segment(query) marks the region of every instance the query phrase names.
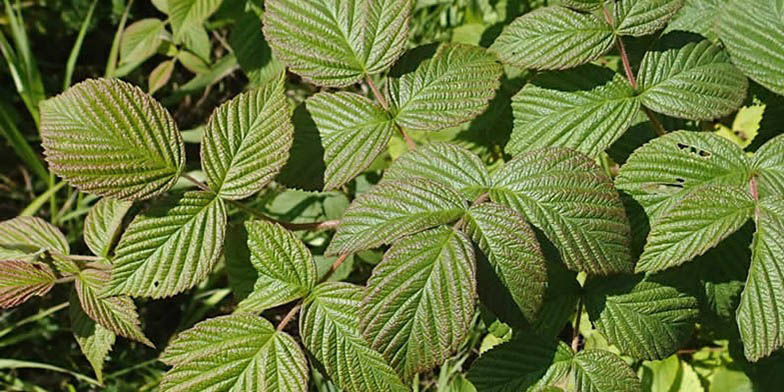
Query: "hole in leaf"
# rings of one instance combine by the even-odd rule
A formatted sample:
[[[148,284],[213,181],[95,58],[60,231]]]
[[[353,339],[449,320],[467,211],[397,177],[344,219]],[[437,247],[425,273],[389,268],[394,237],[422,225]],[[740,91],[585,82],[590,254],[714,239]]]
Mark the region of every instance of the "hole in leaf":
[[[160,286],[159,285],[159,283],[157,280],[153,282],[153,286],[156,287]]]
[[[686,150],[690,153],[697,155],[701,157],[708,158],[712,155],[711,152],[704,150],[698,148],[694,146],[690,146],[682,143],[676,143],[677,147],[682,150]]]

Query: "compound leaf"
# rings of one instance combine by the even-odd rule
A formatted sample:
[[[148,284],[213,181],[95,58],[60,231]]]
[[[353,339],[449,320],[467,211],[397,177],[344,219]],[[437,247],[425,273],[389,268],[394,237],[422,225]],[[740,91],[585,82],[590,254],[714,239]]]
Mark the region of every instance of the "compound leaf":
[[[126,201],[121,201],[109,198],[103,198],[96,203],[90,210],[84,223],[84,241],[93,253],[104,258],[108,256],[120,231],[125,216],[132,205],[132,202]]]
[[[384,244],[389,244],[401,237],[456,220],[464,214],[467,207],[466,201],[457,191],[433,181],[422,178],[413,178],[406,181],[392,181],[381,183],[355,199],[345,212],[337,231],[327,251],[328,256],[368,249]]]
[[[41,103],[41,135],[47,161],[54,172],[82,191],[124,200],[147,199],[168,190],[176,181],[184,168],[184,143],[171,115],[154,99],[135,86],[115,79],[92,79],[77,84],[59,95]]]
[[[422,62],[415,72],[404,75],[399,79],[392,79],[388,84],[388,94],[395,122],[402,127],[408,129],[435,131],[456,126],[473,119],[485,111],[499,86],[503,69],[492,54],[482,48],[463,44],[450,44],[440,46],[433,58]]]
[[[74,290],[69,302],[69,314],[72,330],[75,338],[82,352],[95,372],[97,380],[101,383],[103,382],[103,368],[104,362],[116,339],[116,335],[110,330],[97,323],[88,316],[82,308]]]
[[[380,354],[372,349],[359,330],[360,308],[363,292],[361,287],[346,283],[335,283],[329,282],[318,285],[305,301],[300,320],[300,331],[304,345],[308,350],[324,367],[327,373],[338,388],[348,392],[376,391],[381,392],[403,392],[409,390]]]
[[[174,295],[193,286],[206,277],[220,256],[225,236],[227,214],[223,201],[213,194],[206,192],[188,192],[183,195],[173,196],[135,217],[121,238],[116,250],[112,276],[107,295],[118,295],[122,294],[158,298]]]
[[[612,27],[592,14],[585,14],[560,6],[549,6],[540,8],[519,17],[506,27],[490,48],[497,54],[501,62],[519,67],[541,70],[550,69],[566,69],[592,61],[606,53],[614,44]]]
[[[221,197],[227,199],[241,199],[256,193],[269,183],[280,170],[288,159],[293,139],[293,127],[290,117],[291,113],[284,91],[283,76],[256,89],[242,94],[218,107],[211,116],[205,128],[201,143],[202,165],[207,177],[209,186]]]
[[[245,392],[259,391],[280,392],[306,392],[309,373],[305,356],[293,338],[284,332],[276,330],[269,321],[252,315],[240,313],[208,319],[179,334],[166,349],[159,360],[174,367],[165,374],[160,389],[167,392],[184,391],[222,391]]]
[[[564,262],[570,269],[603,275],[621,272],[628,272],[633,269],[629,243],[630,229],[624,208],[611,181],[592,159],[576,151],[552,148],[523,153],[512,160],[494,174],[490,196],[493,201],[511,207],[524,215],[527,221],[542,230],[558,249]]]
[[[757,151],[754,155],[751,165],[753,171],[756,175],[757,185],[760,198],[776,195],[784,195],[784,135],[780,135],[767,142],[761,147]]]
[[[728,115],[739,108],[746,96],[749,81],[731,63],[728,55],[720,48],[705,40],[698,43],[690,43],[680,48],[646,52],[641,64],[638,77],[641,103],[653,110],[671,116],[695,120],[710,120]]]
[[[596,349],[588,349],[575,354],[573,361],[574,384],[577,391],[586,392],[642,392],[643,388],[640,381],[634,372],[623,359],[608,351]]]
[[[389,249],[381,262],[375,268],[368,282],[361,308],[361,328],[371,347],[381,353],[404,380],[410,380],[415,373],[428,370],[447,359],[464,340],[473,317],[476,294],[475,269],[475,255],[469,239],[462,233],[451,228],[442,226],[401,239]]]
[[[653,33],[665,27],[670,18],[678,12],[683,5],[684,0],[622,0],[615,3],[613,10],[613,18],[615,22],[615,28],[618,34],[638,37]]]
[[[7,308],[16,306],[26,301],[33,296],[42,296],[49,292],[55,283],[56,277],[50,267],[43,263],[23,261],[24,260],[4,260],[0,262],[0,308]]]
[[[63,254],[69,254],[69,244],[62,232],[56,227],[40,218],[20,216],[0,223],[0,259],[34,260],[44,251],[54,251]]]

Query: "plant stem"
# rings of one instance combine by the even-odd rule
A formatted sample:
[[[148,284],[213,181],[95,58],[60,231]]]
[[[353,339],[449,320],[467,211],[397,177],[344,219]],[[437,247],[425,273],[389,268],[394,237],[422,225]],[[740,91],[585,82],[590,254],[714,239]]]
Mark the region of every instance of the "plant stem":
[[[645,113],[649,119],[654,130],[658,136],[664,136],[667,132],[666,130],[653,112],[646,107],[642,107]]]
[[[410,137],[403,129],[403,128],[396,124],[395,125],[395,126],[401,134],[407,145],[409,151],[415,150],[416,146],[416,145],[414,141]]]
[[[80,261],[86,261],[90,262],[95,261],[100,261],[105,260],[102,258],[97,256],[77,255],[68,255],[67,258],[71,260]]]
[[[373,81],[371,75],[366,75],[366,81],[372,92],[377,101],[378,101],[385,111],[389,110],[388,104],[386,100],[377,87]]]
[[[325,275],[321,280],[321,282],[326,281],[340,266],[348,257],[351,254],[347,253],[345,253],[340,255],[332,265]]]
[[[55,280],[55,284],[58,284],[71,282],[75,280],[77,278],[73,275],[69,275],[71,276],[68,276]]]
[[[573,335],[571,343],[571,347],[574,352],[577,352],[579,347],[580,333],[579,334],[580,328],[580,324],[582,312],[582,307],[583,305],[582,300],[578,300],[577,310],[574,328],[573,329]]]
[[[113,268],[110,265],[101,263],[93,262],[89,262],[85,264],[85,268],[86,267],[100,270],[109,271]]]

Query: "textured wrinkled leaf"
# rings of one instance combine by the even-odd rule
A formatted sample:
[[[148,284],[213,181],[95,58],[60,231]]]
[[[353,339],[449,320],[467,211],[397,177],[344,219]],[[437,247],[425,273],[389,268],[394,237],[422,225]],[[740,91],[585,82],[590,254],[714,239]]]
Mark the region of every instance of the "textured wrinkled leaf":
[[[192,328],[181,333],[174,339],[161,356],[160,360],[174,367],[165,374],[160,387],[162,391],[217,391],[250,392],[260,391],[271,392],[307,392],[309,373],[305,356],[293,338],[284,332],[278,330],[267,320],[248,314],[234,314],[214,318],[198,323]]]
[[[478,392],[514,392],[539,391],[548,384],[556,384],[566,376],[571,370],[571,364],[574,354],[567,344],[554,339],[550,340],[531,334],[525,333],[511,341],[500,345],[481,355],[474,363],[468,374],[468,378],[476,388]]]
[[[261,312],[272,307],[278,306],[303,297],[315,286],[317,276],[316,267],[310,252],[301,241],[290,232],[277,224],[261,221],[246,221],[244,225],[247,235],[247,247],[250,261],[257,274],[252,292],[238,306],[238,311],[253,312]]]
[[[349,181],[368,167],[385,148],[394,130],[394,125],[389,116],[380,105],[363,96],[347,92],[319,93],[307,99],[306,106],[318,130],[323,148],[323,159],[326,166],[324,174],[324,189],[329,190],[337,188]]]
[[[684,31],[699,34],[709,39],[713,42],[718,42],[718,29],[717,25],[722,14],[721,8],[729,0],[685,0],[683,6],[671,20],[664,31],[666,33],[673,31]]]
[[[547,285],[547,273],[546,262],[533,231],[518,212],[508,207],[493,203],[484,203],[471,207],[466,216],[465,223],[466,232],[487,258],[500,282],[508,289],[514,301],[529,322],[534,320],[543,302]]]
[[[616,186],[630,195],[644,208],[649,218],[653,220],[695,190],[707,185],[744,186],[748,183],[751,168],[748,161],[738,146],[730,141],[711,133],[702,133],[683,131],[676,131],[655,139],[636,150],[622,167],[616,181]]]
[[[610,49],[614,42],[612,28],[593,14],[580,13],[561,6],[550,6],[537,9],[516,19],[506,27],[490,48],[497,54],[501,62],[523,68],[539,69],[562,69],[569,68],[595,60]]]
[[[342,87],[358,82],[367,74],[375,74],[388,69],[403,52],[408,34],[408,23],[411,7],[411,0],[316,0],[305,2],[297,0],[274,0],[265,2],[264,33],[276,57],[287,63],[291,70],[316,84],[332,87]]]
[[[423,178],[441,183],[463,193],[465,197],[472,200],[479,196],[490,188],[489,175],[485,165],[476,155],[462,147],[454,144],[437,142],[424,145],[401,155],[384,173],[383,181],[399,181],[414,178]]]
[[[303,338],[303,343],[308,350],[324,367],[327,373],[338,388],[348,392],[376,391],[381,392],[403,392],[409,390],[380,354],[372,349],[359,330],[360,308],[363,292],[361,287],[345,283],[322,283],[312,292],[305,303],[300,320],[300,333]]]
[[[651,109],[671,116],[695,120],[710,120],[728,115],[738,109],[746,96],[748,81],[730,61],[729,56],[720,48],[706,40],[698,43],[690,43],[680,48],[647,52],[641,63],[638,77],[641,103]]]
[[[34,260],[44,251],[54,251],[63,254],[69,254],[69,243],[58,228],[37,217],[26,217],[20,216],[0,223],[0,259]]]
[[[577,391],[586,392],[642,392],[642,385],[633,370],[618,356],[608,351],[596,349],[588,349],[575,354],[573,361],[574,384]]]
[[[72,330],[75,338],[80,347],[80,349],[91,365],[99,382],[103,383],[103,370],[104,362],[116,339],[116,335],[110,330],[92,320],[83,310],[76,294],[74,290],[69,302],[69,314]]]
[[[658,218],[651,222],[651,230],[644,249],[636,267],[636,271],[658,271],[679,265],[703,254],[740,228],[754,214],[755,202],[746,188],[710,186],[701,188],[684,198]]]
[[[630,231],[626,213],[612,182],[592,159],[580,153],[565,149],[541,149],[519,155],[494,174],[490,196],[493,201],[511,207],[524,215],[527,221],[542,230],[558,249],[564,262],[570,269],[603,275],[620,272],[628,272],[632,270],[629,241]]]
[[[120,47],[120,63],[125,64],[140,63],[153,56],[161,45],[163,40],[170,37],[165,28],[164,22],[156,18],[147,18],[135,22],[127,27],[123,32]]]
[[[614,75],[611,79],[597,80],[597,74],[604,70],[596,66],[585,66],[566,73],[559,73],[557,83],[545,81],[535,81],[526,85],[512,99],[514,126],[510,140],[505,148],[506,152],[515,155],[525,151],[548,147],[563,147],[575,149],[591,156],[597,156],[612,145],[631,125],[640,108],[640,104],[633,87],[620,75]],[[575,88],[575,84],[590,84],[590,89]],[[579,83],[567,82],[573,78],[578,79]]]
[[[109,198],[103,198],[96,203],[90,210],[84,223],[84,241],[93,253],[98,256],[104,257],[108,256],[120,232],[124,217],[132,205],[130,201],[120,201]]]
[[[433,58],[422,62],[415,72],[404,75],[399,79],[391,79],[388,85],[388,94],[395,121],[399,126],[408,129],[435,131],[456,126],[473,119],[486,110],[500,84],[499,80],[503,72],[502,66],[496,62],[495,56],[482,48],[463,44],[440,45]]]
[[[780,49],[784,40],[784,7],[779,0],[730,0],[723,12],[719,24],[719,37],[729,53],[733,63],[752,79],[769,89],[784,96],[784,78],[782,78],[782,69],[784,69],[784,51]]]
[[[632,277],[591,279],[586,287],[585,306],[593,324],[601,331],[610,343],[619,347],[622,353],[638,359],[652,360],[665,358],[673,354],[692,333],[699,310],[697,299],[654,275],[644,277],[640,276]]]
[[[111,274],[108,270],[85,269],[80,272],[75,284],[76,292],[82,308],[87,315],[97,323],[118,335],[138,341],[151,347],[155,347],[145,336],[140,327],[140,321],[133,301],[130,297],[124,296],[103,297],[101,294],[110,280]]]
[[[775,195],[784,195],[784,135],[780,135],[772,139],[759,148],[755,154],[751,164],[753,172],[757,173],[756,177],[759,196],[762,198]]]
[[[784,200],[780,196],[763,200],[759,206],[759,211],[756,221],[756,230],[751,247],[752,251],[752,261],[745,287],[742,293],[737,313],[737,321],[743,343],[745,356],[752,362],[767,356],[784,345],[784,321],[778,309],[784,301],[784,267],[781,262],[784,254]]]
[[[588,11],[593,11],[600,8],[605,0],[561,0],[557,2],[566,6],[577,10]]]
[[[473,317],[476,294],[475,269],[475,255],[469,239],[462,233],[451,228],[442,226],[401,239],[389,249],[369,279],[361,307],[361,330],[372,348],[380,352],[404,380],[410,380],[416,373],[428,370],[447,359],[464,340]]]
[[[674,14],[683,6],[684,0],[622,0],[614,3],[613,12],[613,19],[615,24],[615,28],[618,34],[634,36],[638,37],[653,33],[663,28]]]
[[[209,186],[222,198],[231,199],[242,199],[259,191],[271,181],[287,161],[293,138],[293,126],[290,119],[290,109],[284,91],[283,77],[281,77],[252,91],[243,93],[218,107],[211,116],[205,128],[201,143],[202,165],[207,177]]]
[[[4,260],[0,262],[0,308],[7,308],[16,306],[26,301],[33,296],[42,296],[49,292],[55,283],[56,277],[51,269],[48,265],[42,263],[19,260]]]
[[[180,134],[171,116],[158,102],[135,86],[115,79],[92,79],[75,85],[56,97],[41,103],[41,135],[47,161],[54,172],[82,191],[124,200],[146,199],[166,191],[176,182],[184,167],[184,145]]]
[[[183,195],[171,197],[136,216],[122,236],[116,250],[111,283],[107,294],[114,295],[125,294],[135,296],[158,298],[170,296],[190,288],[205,278],[217,261],[221,253],[226,229],[226,209],[222,200],[207,192],[188,192]]]
[[[185,36],[193,26],[199,26],[205,21],[218,9],[223,0],[168,0],[168,14],[176,42],[182,42]]]

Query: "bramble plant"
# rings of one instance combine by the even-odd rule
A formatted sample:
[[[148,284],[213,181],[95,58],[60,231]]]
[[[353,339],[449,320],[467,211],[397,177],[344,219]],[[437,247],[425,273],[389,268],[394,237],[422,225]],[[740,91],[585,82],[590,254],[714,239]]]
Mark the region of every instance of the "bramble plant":
[[[784,343],[784,229],[784,136],[760,130],[760,120],[784,93],[784,2],[778,0],[563,0],[509,19],[486,46],[452,42],[407,51],[410,21],[418,9],[412,0],[266,0],[235,26],[249,35],[261,28],[273,65],[255,74],[256,86],[216,106],[201,132],[199,170],[187,170],[188,151],[175,119],[152,95],[168,83],[177,60],[194,73],[210,72],[210,43],[204,25],[221,1],[154,1],[169,20],[145,19],[128,26],[120,47],[120,72],[81,82],[40,103],[40,132],[48,169],[81,192],[100,197],[84,219],[83,240],[91,254],[76,254],[60,229],[39,217],[21,216],[0,223],[0,306],[7,308],[48,293],[56,285],[69,285],[71,330],[101,384],[104,364],[118,336],[163,349],[158,359],[169,367],[158,386],[163,391],[309,391],[316,373],[341,391],[420,391],[419,377],[439,367],[466,366],[458,392],[704,390],[693,367],[678,358],[697,333],[735,342],[750,373],[765,379],[784,366],[779,351]],[[216,272],[226,276],[234,302],[209,318],[202,313],[167,342],[146,337],[134,299],[164,299],[196,288]],[[337,194],[351,202],[335,219],[289,222],[247,202],[273,187]],[[513,119],[508,140],[493,156],[462,144],[427,139],[481,118],[495,105],[508,105]],[[158,53],[168,57],[151,73],[147,92],[118,78]],[[673,357],[678,381],[654,389],[651,372]],[[296,108],[289,88],[294,77],[312,85]],[[372,271],[360,278],[337,272],[363,259]],[[501,90],[520,76],[526,82],[504,103]],[[759,391],[776,385],[774,381],[754,381]],[[484,337],[478,350],[472,340],[478,327]],[[367,180],[369,171],[384,171],[380,180]],[[488,122],[484,133],[504,132]],[[451,361],[456,352],[466,353],[458,363]]]

